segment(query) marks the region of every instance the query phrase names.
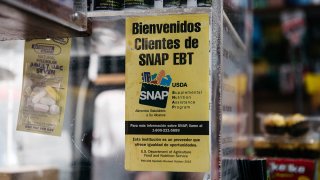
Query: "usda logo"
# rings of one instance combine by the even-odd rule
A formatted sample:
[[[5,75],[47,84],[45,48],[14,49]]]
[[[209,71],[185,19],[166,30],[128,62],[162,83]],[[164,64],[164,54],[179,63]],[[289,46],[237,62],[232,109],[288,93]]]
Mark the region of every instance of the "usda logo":
[[[165,71],[162,69],[159,73],[155,73],[151,75],[151,73],[149,72],[143,72],[142,75],[142,84],[139,103],[140,104],[156,107],[162,108],[166,108],[168,96],[169,94],[169,89],[172,79],[170,75],[166,75]]]

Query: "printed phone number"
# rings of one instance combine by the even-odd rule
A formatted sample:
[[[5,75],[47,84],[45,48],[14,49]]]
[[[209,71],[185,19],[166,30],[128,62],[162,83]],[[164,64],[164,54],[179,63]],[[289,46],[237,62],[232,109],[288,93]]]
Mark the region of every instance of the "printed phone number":
[[[36,126],[29,125],[25,125],[25,128],[28,129],[40,130],[41,131],[53,132],[55,130],[53,128],[49,128]]]
[[[152,132],[161,132],[165,133],[170,132],[180,132],[180,129],[169,129],[159,128],[156,128],[152,129]]]

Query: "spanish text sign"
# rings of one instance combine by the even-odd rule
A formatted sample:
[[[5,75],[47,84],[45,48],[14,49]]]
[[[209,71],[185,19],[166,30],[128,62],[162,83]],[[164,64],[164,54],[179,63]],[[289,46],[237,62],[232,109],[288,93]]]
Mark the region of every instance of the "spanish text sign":
[[[138,171],[169,171],[202,172],[209,171],[209,71],[209,18],[207,14],[194,14],[192,15],[181,15],[146,17],[135,17],[127,18],[126,23],[126,122],[126,152],[125,165],[127,170]]]

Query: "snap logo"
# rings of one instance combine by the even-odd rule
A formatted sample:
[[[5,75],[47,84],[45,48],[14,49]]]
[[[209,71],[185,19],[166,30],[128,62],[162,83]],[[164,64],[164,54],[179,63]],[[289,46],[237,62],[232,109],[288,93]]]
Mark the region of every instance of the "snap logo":
[[[148,91],[141,91],[140,101],[141,100],[164,100],[167,96],[168,98],[168,91],[150,91],[152,92]]]
[[[139,100],[139,104],[162,108],[166,108],[168,96],[169,96],[169,88],[172,81],[172,79],[170,75],[166,75],[165,71],[161,70],[158,74],[156,73],[152,74],[152,76],[150,72],[144,72],[141,74],[142,78],[142,84],[140,96]]]

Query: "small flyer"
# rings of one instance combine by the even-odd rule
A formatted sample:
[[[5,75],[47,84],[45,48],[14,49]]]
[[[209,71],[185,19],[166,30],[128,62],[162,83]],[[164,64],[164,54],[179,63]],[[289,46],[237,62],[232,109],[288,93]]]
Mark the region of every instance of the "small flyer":
[[[208,14],[194,14],[190,15],[179,15],[144,17],[127,17],[126,22],[126,85],[125,146],[125,168],[130,171],[162,171],[185,172],[208,172],[210,168],[209,127],[209,20]]]
[[[60,136],[61,134],[63,124],[67,93],[69,69],[70,55],[71,39],[67,38],[62,38],[58,39],[37,39],[26,41],[25,46],[22,93],[21,94],[21,98],[17,128],[18,131],[23,131],[43,134],[56,136]]]

